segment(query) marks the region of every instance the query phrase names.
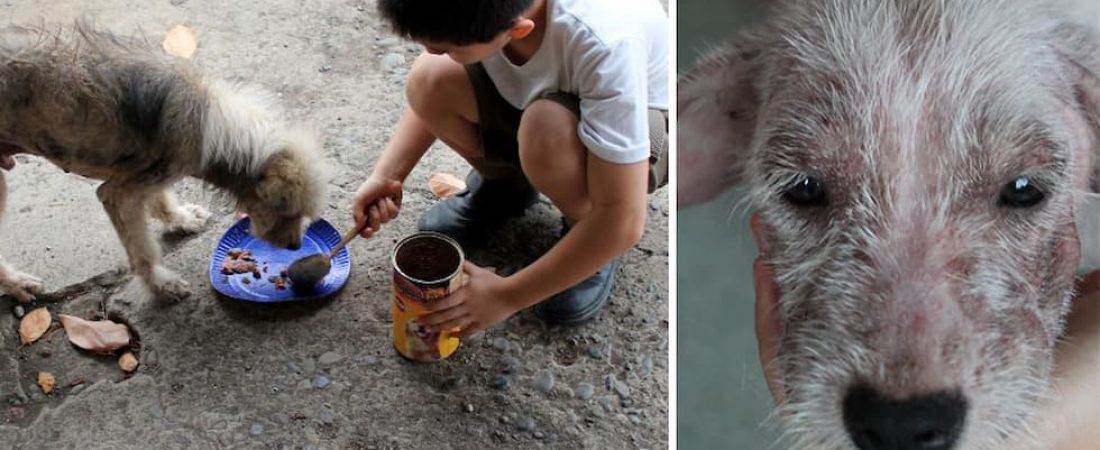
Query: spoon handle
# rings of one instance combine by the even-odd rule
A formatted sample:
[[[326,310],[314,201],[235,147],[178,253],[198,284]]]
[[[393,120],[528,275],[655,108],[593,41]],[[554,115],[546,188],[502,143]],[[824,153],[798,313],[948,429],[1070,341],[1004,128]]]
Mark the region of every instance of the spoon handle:
[[[348,232],[346,232],[342,239],[330,252],[328,256],[330,260],[333,257],[344,247],[359,234],[360,230],[358,227],[353,226]]]

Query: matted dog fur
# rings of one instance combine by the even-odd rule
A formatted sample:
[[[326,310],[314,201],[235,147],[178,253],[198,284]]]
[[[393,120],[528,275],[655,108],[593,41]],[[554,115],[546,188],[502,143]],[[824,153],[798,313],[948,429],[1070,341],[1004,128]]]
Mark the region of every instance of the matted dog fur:
[[[1036,425],[1035,406],[1050,394],[1053,355],[1071,304],[1079,252],[1075,217],[1084,196],[1100,187],[1100,43],[1096,15],[1087,20],[1074,8],[1096,2],[1017,0],[774,0],[771,19],[710,54],[678,82],[680,207],[711,198],[733,184],[745,189],[745,204],[759,213],[770,247],[765,260],[774,270],[780,293],[779,387],[786,401],[776,412],[793,447],[803,449],[966,449],[1043,448],[1028,438]]]
[[[199,178],[235,200],[239,209],[250,215],[253,234],[275,245],[296,249],[308,224],[319,215],[324,199],[323,156],[319,137],[312,129],[288,123],[273,97],[260,89],[232,84],[206,76],[186,60],[170,57],[147,43],[106,33],[81,23],[60,30],[14,27],[0,29],[0,162],[8,170],[13,162],[11,155],[23,153],[43,157],[68,172],[103,181],[96,191],[127,253],[131,269],[158,299],[178,300],[189,296],[189,284],[161,265],[161,252],[146,223],[150,215],[174,231],[198,232],[210,214],[200,206],[176,204],[170,186],[187,176]],[[30,301],[44,288],[41,280],[7,265],[0,256],[0,289],[21,301]],[[17,174],[17,167],[9,173],[0,169],[0,215],[8,192],[5,177]]]

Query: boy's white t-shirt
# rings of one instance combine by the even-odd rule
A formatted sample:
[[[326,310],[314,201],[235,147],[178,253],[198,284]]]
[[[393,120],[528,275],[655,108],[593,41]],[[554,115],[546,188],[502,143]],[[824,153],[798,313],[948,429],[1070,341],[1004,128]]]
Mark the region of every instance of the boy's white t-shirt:
[[[516,108],[523,109],[546,93],[565,92],[577,95],[580,100],[579,138],[593,154],[612,163],[635,163],[649,158],[648,109],[669,110],[668,75],[668,18],[658,0],[547,0],[546,30],[540,47],[528,62],[516,66],[501,51],[481,62],[503,97]]]

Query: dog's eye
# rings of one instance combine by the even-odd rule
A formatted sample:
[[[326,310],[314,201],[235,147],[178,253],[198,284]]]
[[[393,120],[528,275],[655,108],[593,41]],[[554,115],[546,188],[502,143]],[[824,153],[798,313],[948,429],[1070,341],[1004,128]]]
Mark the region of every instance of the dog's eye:
[[[788,202],[796,206],[815,207],[826,206],[828,201],[824,184],[819,180],[813,177],[807,176],[800,177],[783,192],[783,198]]]
[[[1034,182],[1029,177],[1019,177],[1004,186],[1001,191],[999,196],[998,205],[1003,207],[1016,208],[1029,208],[1037,205],[1045,198],[1045,194],[1041,190],[1037,188]]]

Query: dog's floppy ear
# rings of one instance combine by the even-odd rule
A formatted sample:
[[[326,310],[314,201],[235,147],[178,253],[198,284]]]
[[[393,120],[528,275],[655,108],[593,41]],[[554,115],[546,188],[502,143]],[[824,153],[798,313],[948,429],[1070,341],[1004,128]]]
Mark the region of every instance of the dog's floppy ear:
[[[677,171],[678,176],[677,189],[678,207],[684,207],[710,200],[739,181],[745,160],[748,155],[759,104],[759,94],[756,84],[759,67],[759,53],[744,47],[733,46],[723,48],[703,58],[697,66],[678,80],[677,107],[678,120]]]

